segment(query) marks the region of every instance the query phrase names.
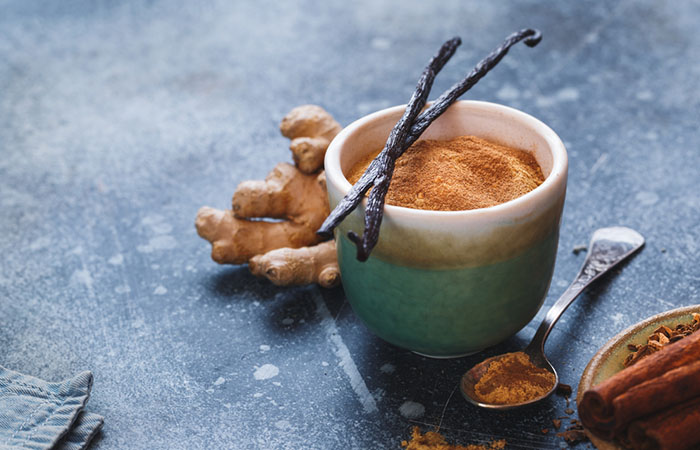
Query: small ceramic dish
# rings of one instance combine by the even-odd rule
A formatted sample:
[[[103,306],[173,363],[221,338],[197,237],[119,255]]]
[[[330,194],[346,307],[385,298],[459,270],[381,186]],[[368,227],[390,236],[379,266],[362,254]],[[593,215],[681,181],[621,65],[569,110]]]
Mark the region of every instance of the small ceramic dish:
[[[692,322],[692,313],[700,313],[700,305],[693,305],[676,309],[655,315],[626,329],[607,342],[593,357],[583,372],[578,388],[577,399],[577,405],[581,401],[584,391],[604,381],[623,369],[623,362],[629,353],[628,344],[645,344],[648,336],[657,328],[664,325],[674,329],[677,324]],[[586,430],[588,436],[593,444],[600,450],[623,450],[623,447],[615,442],[601,439]]]
[[[346,236],[349,231],[361,232],[364,228],[365,201],[335,229],[339,263],[344,290],[355,313],[376,335],[393,344],[427,356],[444,358],[466,355],[494,345],[514,334],[530,322],[542,305],[553,273],[566,188],[568,161],[565,147],[557,134],[541,121],[523,112],[502,105],[476,101],[457,101],[422,134],[423,139],[450,139],[464,135],[473,135],[501,144],[532,152],[547,179],[541,185],[521,197],[492,207],[462,211],[432,211],[385,205],[378,243],[366,263],[356,260],[356,248]],[[335,207],[352,187],[344,174],[358,161],[371,152],[382,148],[393,127],[405,111],[405,106],[397,106],[368,115],[349,125],[334,138],[325,155],[325,171],[331,209]]]

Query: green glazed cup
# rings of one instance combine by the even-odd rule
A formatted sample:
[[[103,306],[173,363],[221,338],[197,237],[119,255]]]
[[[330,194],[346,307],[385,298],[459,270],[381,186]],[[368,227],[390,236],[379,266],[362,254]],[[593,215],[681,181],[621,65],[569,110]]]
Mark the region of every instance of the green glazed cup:
[[[357,261],[355,247],[347,237],[348,231],[363,232],[366,200],[339,225],[335,235],[343,287],[352,308],[369,329],[388,342],[427,356],[447,358],[471,354],[498,343],[515,334],[533,318],[543,303],[552,277],[557,249],[560,222],[565,196],[568,164],[566,150],[560,138],[546,125],[528,114],[502,105],[475,101],[460,101],[452,106],[427,129],[422,139],[448,139],[464,135],[473,135],[502,144],[532,152],[546,177],[542,185],[522,197],[492,207],[465,211],[431,211],[386,205],[378,243],[365,263]],[[329,146],[325,158],[327,185],[331,207],[335,207],[351,187],[344,174],[362,157],[383,147],[391,130],[403,113],[406,106],[398,106],[371,114],[356,121],[339,133]]]

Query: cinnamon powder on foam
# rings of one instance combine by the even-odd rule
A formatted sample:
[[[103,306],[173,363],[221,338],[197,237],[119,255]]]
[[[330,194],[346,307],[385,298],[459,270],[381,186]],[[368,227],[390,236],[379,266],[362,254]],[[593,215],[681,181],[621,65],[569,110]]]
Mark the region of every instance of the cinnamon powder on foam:
[[[467,210],[494,206],[517,198],[536,188],[545,180],[541,169],[532,154],[526,151],[504,146],[473,136],[462,136],[449,140],[422,140],[413,144],[397,161],[386,199],[387,204],[417,209],[451,211]],[[357,162],[346,175],[349,181],[354,185],[381,149]]]

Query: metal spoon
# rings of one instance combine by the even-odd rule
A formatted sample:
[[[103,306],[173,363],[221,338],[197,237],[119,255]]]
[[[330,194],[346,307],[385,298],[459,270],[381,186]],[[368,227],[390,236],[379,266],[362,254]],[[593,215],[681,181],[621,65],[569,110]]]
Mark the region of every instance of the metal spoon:
[[[552,388],[543,395],[525,402],[513,404],[490,404],[481,402],[476,398],[474,387],[486,371],[491,362],[504,356],[500,355],[489,358],[476,365],[463,375],[460,384],[462,394],[470,403],[483,408],[502,410],[528,405],[543,399],[552,394],[558,385],[559,378],[555,369],[545,356],[544,349],[544,344],[551,330],[559,318],[580,293],[598,278],[639,249],[644,245],[644,238],[637,232],[631,229],[623,227],[612,227],[595,230],[587,251],[587,255],[582,267],[572,283],[549,310],[530,343],[523,351],[535,366],[546,370],[554,374],[555,380]]]

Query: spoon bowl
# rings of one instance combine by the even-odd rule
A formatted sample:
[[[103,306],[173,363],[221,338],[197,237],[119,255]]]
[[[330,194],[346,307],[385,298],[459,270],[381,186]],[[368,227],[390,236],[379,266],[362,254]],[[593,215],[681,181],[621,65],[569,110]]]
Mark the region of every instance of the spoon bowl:
[[[535,403],[547,397],[553,393],[559,382],[558,374],[553,366],[546,357],[544,350],[544,344],[553,326],[568,307],[587,287],[605,273],[641,248],[644,244],[644,238],[637,232],[631,229],[623,227],[610,227],[596,230],[593,235],[587,251],[587,255],[582,267],[572,283],[549,310],[530,343],[523,351],[529,358],[534,367],[544,369],[553,374],[555,379],[551,389],[542,395],[520,403],[502,404],[492,404],[481,401],[475,391],[475,386],[487,371],[491,363],[502,358],[508,354],[499,355],[489,358],[474,366],[463,375],[460,384],[460,390],[467,401],[479,407],[497,410],[503,410],[521,407]]]
[[[555,375],[555,380],[551,389],[542,396],[524,402],[508,404],[492,404],[483,402],[477,399],[478,397],[475,391],[475,386],[486,372],[490,364],[495,361],[503,358],[508,354],[503,354],[488,358],[474,366],[461,377],[460,389],[465,399],[471,403],[477,406],[488,409],[506,410],[529,405],[537,402],[553,393],[557,386],[559,381],[558,375],[555,369],[552,365],[546,358],[537,360],[525,350],[534,366],[546,370]]]

